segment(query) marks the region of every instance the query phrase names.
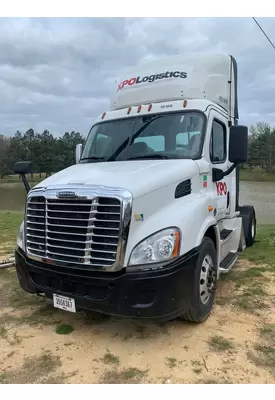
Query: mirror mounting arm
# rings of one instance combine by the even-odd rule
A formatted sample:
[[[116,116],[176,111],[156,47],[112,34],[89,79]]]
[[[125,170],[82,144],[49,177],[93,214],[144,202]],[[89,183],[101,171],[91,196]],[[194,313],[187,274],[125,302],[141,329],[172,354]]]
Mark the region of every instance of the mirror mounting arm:
[[[29,161],[20,161],[16,163],[14,167],[14,173],[20,175],[22,179],[23,183],[27,193],[28,194],[31,189],[27,179],[26,176],[27,173],[29,173],[33,172],[32,165],[33,164]]]
[[[213,182],[217,182],[221,180],[226,176],[227,176],[235,169],[237,164],[235,163],[233,164],[232,164],[230,168],[226,171],[225,172],[220,169],[216,168],[213,168],[212,173]]]
[[[27,193],[28,194],[31,189],[28,181],[25,174],[20,174],[25,188]]]
[[[236,163],[232,164],[230,168],[226,171],[223,173],[224,178],[226,176],[227,176],[232,172],[234,172],[232,171],[236,168],[236,164],[234,164]]]

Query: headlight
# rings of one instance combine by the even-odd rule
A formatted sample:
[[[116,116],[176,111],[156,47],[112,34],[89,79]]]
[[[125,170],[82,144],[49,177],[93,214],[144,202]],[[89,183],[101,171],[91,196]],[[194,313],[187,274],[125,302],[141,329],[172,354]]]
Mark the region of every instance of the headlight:
[[[20,226],[18,235],[17,236],[17,240],[16,242],[18,247],[22,249],[24,252],[25,250],[25,245],[24,228],[24,222],[22,222]]]
[[[180,241],[180,230],[176,228],[168,228],[163,230],[152,235],[138,244],[134,249],[131,254],[129,262],[129,266],[141,265],[155,263],[162,263],[171,259],[179,255]]]

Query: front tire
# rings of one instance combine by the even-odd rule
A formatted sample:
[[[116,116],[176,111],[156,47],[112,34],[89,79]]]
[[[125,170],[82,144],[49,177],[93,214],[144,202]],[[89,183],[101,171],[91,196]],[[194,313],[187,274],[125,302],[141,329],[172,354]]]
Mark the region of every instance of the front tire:
[[[192,281],[192,292],[190,304],[192,305],[186,313],[180,316],[182,319],[197,323],[202,323],[208,318],[212,309],[215,298],[217,274],[217,253],[213,242],[209,237],[205,237],[202,241],[199,254],[194,268],[194,272]]]

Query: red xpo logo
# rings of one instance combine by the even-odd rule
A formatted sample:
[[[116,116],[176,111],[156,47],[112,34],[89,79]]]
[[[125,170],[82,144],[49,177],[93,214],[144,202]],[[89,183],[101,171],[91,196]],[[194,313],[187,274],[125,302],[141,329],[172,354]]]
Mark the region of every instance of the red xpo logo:
[[[174,71],[172,72],[167,71],[166,73],[162,73],[148,76],[144,76],[142,79],[140,76],[129,79],[123,81],[118,85],[117,90],[118,91],[124,88],[124,86],[130,86],[141,83],[145,83],[146,82],[151,83],[157,80],[165,79],[170,78],[181,78],[183,79],[187,77],[187,73],[185,72]]]
[[[225,182],[216,182],[216,187],[217,193],[219,196],[224,195],[228,194],[227,193],[227,186]]]
[[[135,84],[136,82],[137,84],[137,79],[139,78],[132,78],[129,80],[125,80],[118,85],[117,91],[120,91],[118,90],[123,89],[124,86],[127,85],[131,86]]]

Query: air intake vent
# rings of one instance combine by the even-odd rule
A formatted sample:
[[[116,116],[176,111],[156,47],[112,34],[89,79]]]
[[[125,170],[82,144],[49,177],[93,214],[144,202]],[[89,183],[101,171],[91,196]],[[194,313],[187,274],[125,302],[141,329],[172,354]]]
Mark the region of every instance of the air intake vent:
[[[176,187],[175,194],[175,199],[180,198],[185,196],[191,194],[191,180],[189,179],[182,182]]]

